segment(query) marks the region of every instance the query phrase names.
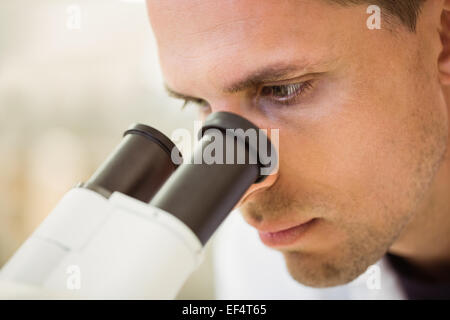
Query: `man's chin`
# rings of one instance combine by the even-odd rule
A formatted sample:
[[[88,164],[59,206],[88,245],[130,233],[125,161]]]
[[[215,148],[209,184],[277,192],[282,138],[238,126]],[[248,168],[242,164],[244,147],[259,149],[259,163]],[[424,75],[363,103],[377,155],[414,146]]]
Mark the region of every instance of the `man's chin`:
[[[358,266],[346,263],[344,264],[321,257],[303,253],[296,251],[282,251],[288,272],[293,279],[303,285],[316,288],[324,288],[347,284],[355,279],[365,271],[368,266]]]

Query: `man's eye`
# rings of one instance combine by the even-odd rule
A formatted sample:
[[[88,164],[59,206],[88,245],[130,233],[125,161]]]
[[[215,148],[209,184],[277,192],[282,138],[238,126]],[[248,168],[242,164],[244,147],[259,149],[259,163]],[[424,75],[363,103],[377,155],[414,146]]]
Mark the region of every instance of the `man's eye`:
[[[209,111],[210,109],[209,103],[206,101],[202,99],[197,99],[191,98],[193,99],[184,99],[183,106],[182,104],[182,109],[191,104],[193,104],[198,108],[201,113],[205,113]]]
[[[193,104],[200,108],[201,109],[208,109],[209,107],[209,103],[202,99],[183,99],[183,104],[181,107],[181,109],[183,109],[187,106],[191,104]]]
[[[311,81],[305,81],[305,82],[290,84],[281,85],[265,86],[261,88],[259,95],[260,99],[268,100],[270,102],[286,105],[288,105],[296,103],[299,97],[312,87]]]

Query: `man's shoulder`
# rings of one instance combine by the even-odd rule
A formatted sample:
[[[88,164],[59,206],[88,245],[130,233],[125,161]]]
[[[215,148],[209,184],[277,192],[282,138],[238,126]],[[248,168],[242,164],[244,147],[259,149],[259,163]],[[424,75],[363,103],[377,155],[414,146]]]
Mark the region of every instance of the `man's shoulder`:
[[[399,256],[387,253],[385,257],[385,260],[389,266],[396,274],[400,285],[406,296],[410,299],[450,299],[450,282],[448,281],[442,282],[430,279],[417,272],[406,260]]]

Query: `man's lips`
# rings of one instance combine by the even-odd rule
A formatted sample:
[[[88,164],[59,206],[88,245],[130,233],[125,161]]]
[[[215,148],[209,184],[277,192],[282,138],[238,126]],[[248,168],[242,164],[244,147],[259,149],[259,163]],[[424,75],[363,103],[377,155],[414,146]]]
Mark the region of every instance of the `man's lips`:
[[[266,245],[270,247],[278,247],[291,245],[299,241],[306,232],[311,226],[315,224],[318,219],[314,218],[302,223],[289,227],[275,227],[267,226],[263,228],[257,228],[261,241]]]

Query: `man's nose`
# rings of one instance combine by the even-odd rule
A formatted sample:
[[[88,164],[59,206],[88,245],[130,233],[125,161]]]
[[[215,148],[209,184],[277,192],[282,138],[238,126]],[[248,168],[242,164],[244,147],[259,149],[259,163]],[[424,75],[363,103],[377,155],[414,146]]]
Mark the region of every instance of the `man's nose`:
[[[275,184],[279,176],[278,170],[277,172],[268,176],[262,181],[258,183],[256,183],[250,186],[250,187],[241,198],[240,200],[235,207],[236,208],[240,206],[245,202],[250,199],[253,195],[259,192],[266,191]]]

